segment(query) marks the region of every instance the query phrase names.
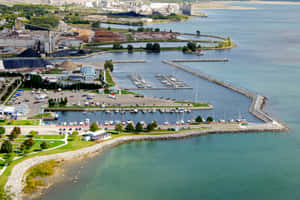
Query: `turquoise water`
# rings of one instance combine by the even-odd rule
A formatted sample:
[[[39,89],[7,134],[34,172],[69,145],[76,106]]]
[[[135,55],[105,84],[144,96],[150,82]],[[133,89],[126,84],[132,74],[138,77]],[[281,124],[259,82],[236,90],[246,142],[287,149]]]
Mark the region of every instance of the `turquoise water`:
[[[283,133],[220,134],[173,141],[137,142],[121,145],[115,148],[111,149],[96,157],[72,166],[72,169],[66,177],[73,176],[74,172],[80,171],[79,182],[74,183],[68,179],[51,187],[47,193],[39,199],[54,199],[61,200],[66,199],[83,200],[110,199],[117,200],[162,199],[166,200],[197,199],[206,199],[210,200],[221,199],[249,199],[296,200],[300,198],[300,161],[299,157],[300,149],[300,108],[299,104],[300,94],[299,88],[300,82],[300,6],[294,5],[266,5],[246,4],[259,9],[253,10],[207,10],[208,19],[195,18],[183,23],[175,23],[156,25],[161,28],[194,32],[199,29],[203,32],[229,36],[238,44],[238,48],[222,52],[209,52],[207,56],[225,56],[230,59],[230,63],[183,63],[189,67],[241,87],[266,95],[269,99],[266,110],[286,123],[291,127],[291,131]],[[216,100],[222,101],[222,96],[216,94]]]

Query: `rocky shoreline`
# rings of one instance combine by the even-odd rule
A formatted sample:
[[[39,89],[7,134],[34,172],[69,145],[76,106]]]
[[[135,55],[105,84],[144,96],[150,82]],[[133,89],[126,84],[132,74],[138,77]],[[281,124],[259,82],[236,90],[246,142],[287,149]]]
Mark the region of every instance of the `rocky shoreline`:
[[[18,164],[12,169],[11,174],[8,178],[6,188],[10,188],[11,193],[15,194],[14,199],[18,200],[21,197],[24,186],[24,174],[32,167],[46,161],[53,160],[66,160],[77,159],[88,154],[102,152],[109,148],[128,142],[134,141],[151,140],[168,140],[181,139],[189,137],[204,135],[208,134],[225,133],[255,132],[278,131],[284,131],[281,126],[275,125],[277,124],[267,126],[264,124],[260,124],[262,125],[258,125],[246,128],[242,127],[231,127],[218,126],[200,130],[192,130],[185,132],[172,134],[158,135],[140,135],[124,136],[109,140],[102,143],[96,144],[90,147],[85,148],[73,151],[49,155],[32,157]]]

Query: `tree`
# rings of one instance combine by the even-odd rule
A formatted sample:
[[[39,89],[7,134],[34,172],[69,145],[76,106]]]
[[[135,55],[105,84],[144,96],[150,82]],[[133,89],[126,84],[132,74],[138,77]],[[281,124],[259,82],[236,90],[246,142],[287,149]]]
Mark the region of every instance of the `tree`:
[[[43,149],[47,149],[48,148],[48,144],[44,141],[44,142],[40,144],[40,148]]]
[[[28,139],[23,142],[23,144],[26,150],[29,150],[35,143],[33,139],[31,138]]]
[[[152,47],[152,52],[158,52],[156,53],[160,52],[160,44],[158,43],[154,43]]]
[[[92,23],[92,28],[100,28],[101,23],[98,19],[98,21]]]
[[[129,132],[134,132],[135,128],[134,130],[134,127],[132,123],[129,123],[125,128],[126,131]]]
[[[133,51],[133,45],[128,45],[127,47],[128,53],[132,53]]]
[[[109,71],[113,72],[114,66],[112,60],[109,60],[105,61],[105,62],[104,66],[105,70],[111,70]]]
[[[188,52],[189,50],[190,49],[186,46],[184,46],[182,50],[184,53]]]
[[[146,50],[151,51],[152,51],[152,43],[147,43],[146,46]]]
[[[119,133],[123,131],[123,125],[120,123],[119,123],[115,125],[115,131],[119,132]]]
[[[207,117],[206,121],[209,122],[213,122],[213,117],[209,116],[210,117]]]
[[[142,132],[143,130],[143,126],[139,121],[136,125],[135,130],[135,132]]]
[[[198,36],[200,36],[200,31],[198,29],[196,32],[197,37]]]
[[[159,28],[155,28],[155,32],[160,32],[160,29]]]
[[[198,117],[197,115],[196,122],[201,123],[203,122],[203,118],[199,115]]]
[[[189,43],[188,41],[187,46],[190,50],[194,52],[195,50],[196,52],[196,43],[190,42]]]
[[[155,129],[156,127],[157,129],[158,125],[157,121],[153,121],[152,123]]]
[[[21,129],[18,127],[14,127],[13,130],[12,130],[10,135],[8,135],[9,139],[12,140],[16,139],[18,136],[19,135],[21,134]]]
[[[96,122],[93,122],[90,127],[90,131],[95,132],[95,131],[99,130],[99,128]]]
[[[119,43],[113,43],[113,49],[123,49],[123,46]]]
[[[149,123],[147,126],[147,131],[150,132],[154,130],[154,126],[153,123]]]
[[[4,136],[5,132],[5,128],[4,127],[0,127],[0,136],[1,138],[3,134]]]
[[[10,141],[8,140],[6,140],[2,143],[1,148],[1,153],[11,153],[12,151],[13,146],[12,145]]]

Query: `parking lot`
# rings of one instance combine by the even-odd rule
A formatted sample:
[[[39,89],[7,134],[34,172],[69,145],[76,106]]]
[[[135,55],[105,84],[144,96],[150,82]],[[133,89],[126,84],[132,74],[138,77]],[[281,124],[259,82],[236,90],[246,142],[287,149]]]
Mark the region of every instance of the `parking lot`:
[[[66,106],[83,107],[90,107],[121,106],[172,106],[170,105],[177,106],[179,105],[170,100],[160,99],[148,97],[136,97],[131,94],[121,95],[117,95],[99,94],[81,91],[62,91],[60,92],[56,91],[52,91],[41,90],[37,91],[19,91],[14,104],[25,104],[28,106],[28,110],[27,117],[33,116],[39,114],[43,108],[48,107],[48,99],[59,99],[67,97],[68,101]]]

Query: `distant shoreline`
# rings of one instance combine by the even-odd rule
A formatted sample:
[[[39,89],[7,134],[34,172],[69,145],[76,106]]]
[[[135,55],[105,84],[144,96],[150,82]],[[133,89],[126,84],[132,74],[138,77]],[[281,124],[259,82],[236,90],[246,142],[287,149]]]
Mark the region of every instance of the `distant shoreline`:
[[[300,2],[290,1],[259,1],[255,0],[253,1],[249,0],[251,1],[211,1],[214,3],[219,3],[223,4],[232,3],[245,3],[250,4],[248,3],[253,4],[251,3],[256,4],[265,4],[282,5],[300,5]]]

